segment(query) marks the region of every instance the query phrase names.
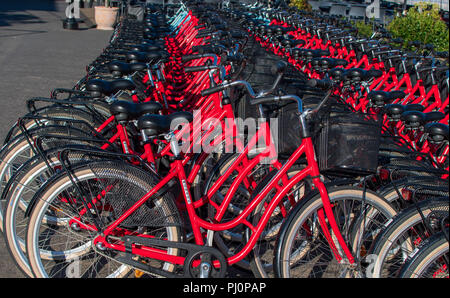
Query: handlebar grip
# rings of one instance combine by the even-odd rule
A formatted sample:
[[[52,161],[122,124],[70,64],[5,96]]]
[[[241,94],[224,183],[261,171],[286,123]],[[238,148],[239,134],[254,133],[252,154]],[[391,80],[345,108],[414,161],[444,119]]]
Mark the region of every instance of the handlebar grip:
[[[382,76],[383,74],[384,73],[380,70],[375,69],[371,69],[367,71],[368,75],[371,77],[377,78]]]
[[[421,59],[422,57],[421,55],[408,53],[403,57],[406,59]]]
[[[219,85],[208,89],[206,89],[202,90],[201,93],[202,96],[207,96],[212,94],[215,93],[222,91],[227,87],[223,85]]]
[[[310,87],[320,88],[321,89],[326,90],[330,89],[333,85],[333,84],[331,80],[325,80],[311,79],[307,81],[307,85]]]
[[[274,103],[282,101],[295,101],[300,105],[302,105],[301,101],[302,100],[296,96],[288,95],[283,95],[281,96],[270,96],[257,98],[253,98],[250,100],[250,104],[254,105],[261,104],[265,104]]]
[[[417,71],[421,73],[427,71],[443,71],[448,70],[448,67],[446,66],[433,66],[429,67],[421,68]]]
[[[281,60],[279,61],[277,61],[277,63],[271,66],[271,72],[274,76],[276,74],[280,74],[286,71],[288,64],[285,62]]]
[[[181,62],[185,63],[186,62],[190,61],[191,60],[203,58],[205,57],[205,54],[193,54],[191,55],[185,55],[181,57]]]
[[[426,67],[418,69],[418,72],[421,73],[427,71],[431,71],[436,68],[432,66],[430,67]]]
[[[294,40],[293,43],[294,46],[300,45],[302,46],[306,44],[306,41],[301,39],[297,40]]]
[[[214,32],[214,30],[213,26],[210,28],[209,28],[201,30],[198,31],[198,34],[206,34]]]
[[[212,26],[212,28],[199,31],[196,36],[196,38],[201,38],[206,37],[214,33],[217,30],[214,30],[214,26]]]
[[[224,24],[216,24],[215,26],[214,24],[214,29],[217,30],[221,30],[226,31],[228,30],[228,26],[227,26]]]
[[[280,96],[271,96],[269,97],[264,97],[252,99],[250,100],[250,104],[255,105],[260,104],[271,103],[276,102],[280,100]]]
[[[241,62],[245,57],[239,53],[235,55],[221,55],[221,63],[226,62]]]
[[[197,66],[189,67],[185,67],[184,70],[186,72],[194,72],[205,71],[211,69],[210,66],[206,65],[202,65],[204,66]]]
[[[220,54],[222,53],[222,49],[219,47],[215,45],[211,44],[208,44],[206,45],[193,46],[192,48],[192,52],[195,52],[199,54],[210,54],[208,55],[215,54]]]
[[[375,56],[387,54],[390,52],[388,51],[376,51],[378,52],[373,52],[374,57]]]
[[[336,59],[335,61],[337,66],[346,66],[348,63],[348,61],[344,59]]]
[[[319,50],[318,52],[320,56],[328,56],[330,55],[330,51],[328,50]]]
[[[231,33],[231,37],[235,39],[242,39],[248,36],[246,35],[248,34],[243,33],[245,32],[237,31],[232,31]]]
[[[209,32],[211,33],[204,33],[198,34],[197,33],[196,38],[203,38],[209,36],[211,36],[213,32]]]
[[[295,29],[297,28],[290,26],[292,27],[283,27],[282,31],[285,33],[293,31],[297,30]]]

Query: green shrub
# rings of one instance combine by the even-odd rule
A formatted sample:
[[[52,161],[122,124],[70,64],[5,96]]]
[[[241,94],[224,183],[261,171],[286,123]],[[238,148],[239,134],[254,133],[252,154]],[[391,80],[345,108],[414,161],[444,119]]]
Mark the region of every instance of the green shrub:
[[[291,0],[289,5],[292,6],[296,6],[298,9],[306,11],[312,11],[312,7],[311,6],[308,2],[307,0]]]
[[[395,17],[391,23],[387,27],[393,37],[402,38],[405,42],[404,46],[407,46],[407,42],[417,40],[424,44],[433,44],[436,51],[449,51],[449,31],[447,25],[440,18],[439,11],[437,5],[431,5],[424,3],[419,3],[410,8],[405,16]]]
[[[373,33],[373,24],[369,22],[367,23],[363,21],[357,21],[352,24],[357,28],[358,32],[358,37],[362,37],[366,38],[370,37]]]

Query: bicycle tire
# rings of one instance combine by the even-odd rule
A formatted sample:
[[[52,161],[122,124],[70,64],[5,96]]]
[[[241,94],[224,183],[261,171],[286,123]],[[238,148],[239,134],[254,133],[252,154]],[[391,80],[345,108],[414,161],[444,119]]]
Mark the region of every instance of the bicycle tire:
[[[35,154],[25,134],[20,134],[5,145],[0,152],[0,181],[1,185],[0,192],[2,192],[10,178],[21,165],[33,157]],[[65,136],[70,136],[89,140],[92,136],[85,132],[76,128],[61,126],[45,126],[45,127],[33,129],[28,132],[34,138],[39,135],[48,134],[64,137]],[[75,143],[89,143],[89,141],[71,140],[61,138],[53,139],[55,140],[49,139],[45,142],[43,150],[66,144]],[[4,208],[2,200],[0,200],[0,229],[3,229],[3,210]]]
[[[105,119],[99,119],[90,113],[88,111],[71,106],[52,105],[40,109],[33,113],[28,113],[23,118],[39,116],[50,118],[63,119],[67,119],[79,121],[83,121],[87,124],[81,123],[71,122],[70,126],[74,127],[78,127],[85,130],[88,124],[92,127],[96,127],[100,126]],[[27,130],[36,128],[37,126],[56,125],[60,125],[62,124],[57,124],[50,120],[43,120],[28,118],[29,119],[22,120],[22,124]],[[4,140],[4,144],[8,143],[12,139],[18,135],[20,135],[22,132],[17,123],[15,125],[11,127]]]
[[[400,273],[399,278],[449,278],[449,250],[448,229],[436,234],[426,240],[411,256]]]
[[[2,199],[5,203],[3,226],[3,231],[6,247],[17,266],[26,276],[32,277],[32,275],[28,260],[25,254],[26,250],[25,243],[25,229],[27,225],[28,219],[26,215],[26,211],[32,198],[42,185],[55,174],[49,168],[49,166],[53,168],[61,168],[61,163],[58,157],[61,151],[58,147],[45,152],[46,161],[39,155],[34,157],[19,168],[17,172],[12,176],[2,194]],[[68,154],[67,161],[72,165],[82,162],[89,162],[83,154],[79,156]],[[89,156],[89,161],[94,157]],[[63,147],[65,150],[69,147]]]
[[[310,230],[304,239],[297,238],[301,240],[301,244],[300,251],[296,251],[294,257],[298,259],[307,258],[311,258],[301,263],[304,265],[296,268],[299,277],[332,277],[357,276],[361,275],[359,264],[360,260],[355,258],[356,266],[348,266],[345,262],[338,264],[327,242],[320,243],[325,237],[322,233],[317,220],[317,211],[322,209],[323,204],[320,195],[316,195],[306,200],[301,200],[291,212],[284,222],[280,232],[277,246],[275,252],[274,267],[276,276],[286,278],[293,277],[290,271],[291,249],[297,233],[304,224]],[[378,220],[386,221],[394,216],[396,212],[385,200],[374,193],[368,190],[364,196],[364,190],[354,187],[337,187],[328,189],[330,201],[333,205],[333,211],[342,234],[353,255],[359,253],[360,247],[350,247],[354,240],[350,237],[353,232],[352,228],[352,220],[358,219],[358,214],[370,214],[374,216],[372,222],[376,223]],[[340,202],[348,202],[352,204],[349,206]],[[318,272],[312,272],[317,267]],[[314,248],[314,241],[318,242]],[[345,213],[338,213],[342,211]]]
[[[371,277],[376,278],[397,277],[408,256],[417,246],[419,241],[423,241],[426,234],[422,215],[427,219],[431,216],[438,216],[443,214],[436,214],[436,212],[448,215],[449,207],[448,197],[443,197],[439,198],[431,198],[428,200],[420,202],[403,210],[390,221],[387,224],[380,232],[375,241],[369,255],[373,256],[371,271]]]
[[[95,235],[88,235],[83,238],[80,231],[73,230],[69,227],[66,213],[70,215],[67,210],[59,210],[65,206],[56,201],[59,194],[63,194],[65,190],[69,190],[72,185],[71,179],[67,175],[63,174],[55,176],[35,195],[36,203],[30,215],[26,236],[27,257],[34,277],[50,277],[51,269],[55,269],[55,277],[62,278],[69,277],[68,267],[75,261],[88,261],[78,266],[89,266],[92,258],[112,262],[112,274],[106,268],[104,272],[87,272],[83,277],[123,277],[132,269],[127,265],[122,264],[114,260],[115,251],[111,251],[109,256],[102,255],[95,249],[92,240]],[[77,178],[77,184],[87,187],[88,183],[94,190],[98,181],[112,182],[113,188],[108,193],[112,191],[121,196],[115,197],[113,192],[108,202],[112,203],[115,198],[118,205],[122,204],[126,193],[132,196],[131,200],[136,200],[149,191],[155,184],[155,177],[139,168],[123,162],[99,161],[80,166],[72,171],[72,176]],[[152,219],[166,225],[162,227],[155,227],[154,231],[147,230],[147,233],[153,232],[155,237],[161,237],[170,241],[181,241],[181,219],[174,202],[174,197],[168,192],[161,197],[155,198],[152,202],[162,217]],[[39,230],[56,229],[60,226],[64,229],[64,225],[69,233],[53,234],[62,237],[76,234],[81,239],[78,246],[72,245],[68,251],[65,244],[61,244],[61,250],[57,250],[58,239],[54,240],[49,238],[44,240],[45,233],[41,235]],[[160,264],[161,268],[167,271],[174,271],[176,266],[167,262]],[[179,253],[178,249],[169,248],[168,253],[174,255]],[[96,208],[98,216],[106,216],[100,207]],[[51,218],[57,213],[60,213],[67,218]],[[115,219],[122,213],[112,215]],[[54,246],[50,247],[51,241],[55,241]],[[97,189],[105,189],[104,185]],[[138,227],[134,228],[129,228],[137,231]],[[130,217],[130,221],[136,220]],[[100,273],[105,275],[99,276]]]

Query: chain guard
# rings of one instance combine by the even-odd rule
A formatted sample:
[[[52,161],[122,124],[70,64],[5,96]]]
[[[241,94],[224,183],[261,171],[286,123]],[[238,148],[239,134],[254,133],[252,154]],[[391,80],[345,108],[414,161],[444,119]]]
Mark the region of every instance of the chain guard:
[[[154,275],[171,278],[194,278],[199,277],[199,269],[192,266],[194,261],[201,259],[201,262],[210,262],[211,272],[209,277],[218,278],[222,278],[225,276],[227,269],[227,264],[225,256],[218,250],[214,248],[187,243],[176,242],[157,239],[145,238],[134,236],[125,236],[120,239],[125,243],[125,255],[117,258],[116,261],[120,262],[145,272],[149,274]],[[186,251],[187,252],[183,266],[183,272],[178,273],[174,273],[163,270],[135,260],[132,258],[139,255],[132,254],[132,244],[138,244],[151,247],[156,246],[162,248],[174,248]],[[219,262],[220,266],[219,268],[215,268],[212,264],[214,260]]]

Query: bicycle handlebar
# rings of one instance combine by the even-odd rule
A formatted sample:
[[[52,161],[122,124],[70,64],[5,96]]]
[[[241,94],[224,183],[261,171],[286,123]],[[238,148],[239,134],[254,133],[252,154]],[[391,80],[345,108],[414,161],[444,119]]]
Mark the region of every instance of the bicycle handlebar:
[[[426,67],[418,69],[417,71],[421,73],[422,72],[429,71],[442,70],[446,70],[449,68],[446,66],[432,66],[430,67]]]
[[[324,90],[328,90],[333,86],[333,82],[331,80],[327,80],[309,79],[306,84],[311,87],[319,88]]]
[[[190,55],[185,55],[181,57],[181,62],[185,63],[186,62],[193,60],[207,57],[210,57],[208,56],[212,54],[194,54]]]
[[[282,96],[273,96],[256,98],[251,100],[249,104],[255,105],[260,104],[271,103],[275,102],[292,100],[297,102],[299,108],[299,112],[302,112],[302,101],[298,96],[294,95],[284,95]]]
[[[219,85],[214,87],[202,90],[201,93],[202,96],[208,96],[214,93],[216,93],[222,91],[228,87],[224,85]]]
[[[186,72],[196,72],[210,70],[219,68],[215,65],[201,65],[203,66],[199,66],[185,67],[184,70]]]
[[[237,85],[241,85],[245,87],[247,91],[252,98],[261,97],[266,95],[272,92],[276,87],[280,81],[283,74],[287,67],[286,63],[282,61],[278,61],[274,66],[272,66],[271,70],[273,74],[278,74],[273,84],[270,89],[260,91],[257,95],[249,83],[245,81],[239,80],[231,82],[224,81],[221,85],[215,86],[216,87],[206,89],[201,91],[201,96],[207,96],[217,92],[223,91],[224,89],[232,87]]]
[[[214,59],[213,64],[213,65],[217,65],[218,63],[218,57],[216,54],[212,53],[203,53],[205,54],[200,54],[186,55],[181,58],[181,60],[183,63],[187,62],[191,60],[203,58],[207,58],[209,57]]]

